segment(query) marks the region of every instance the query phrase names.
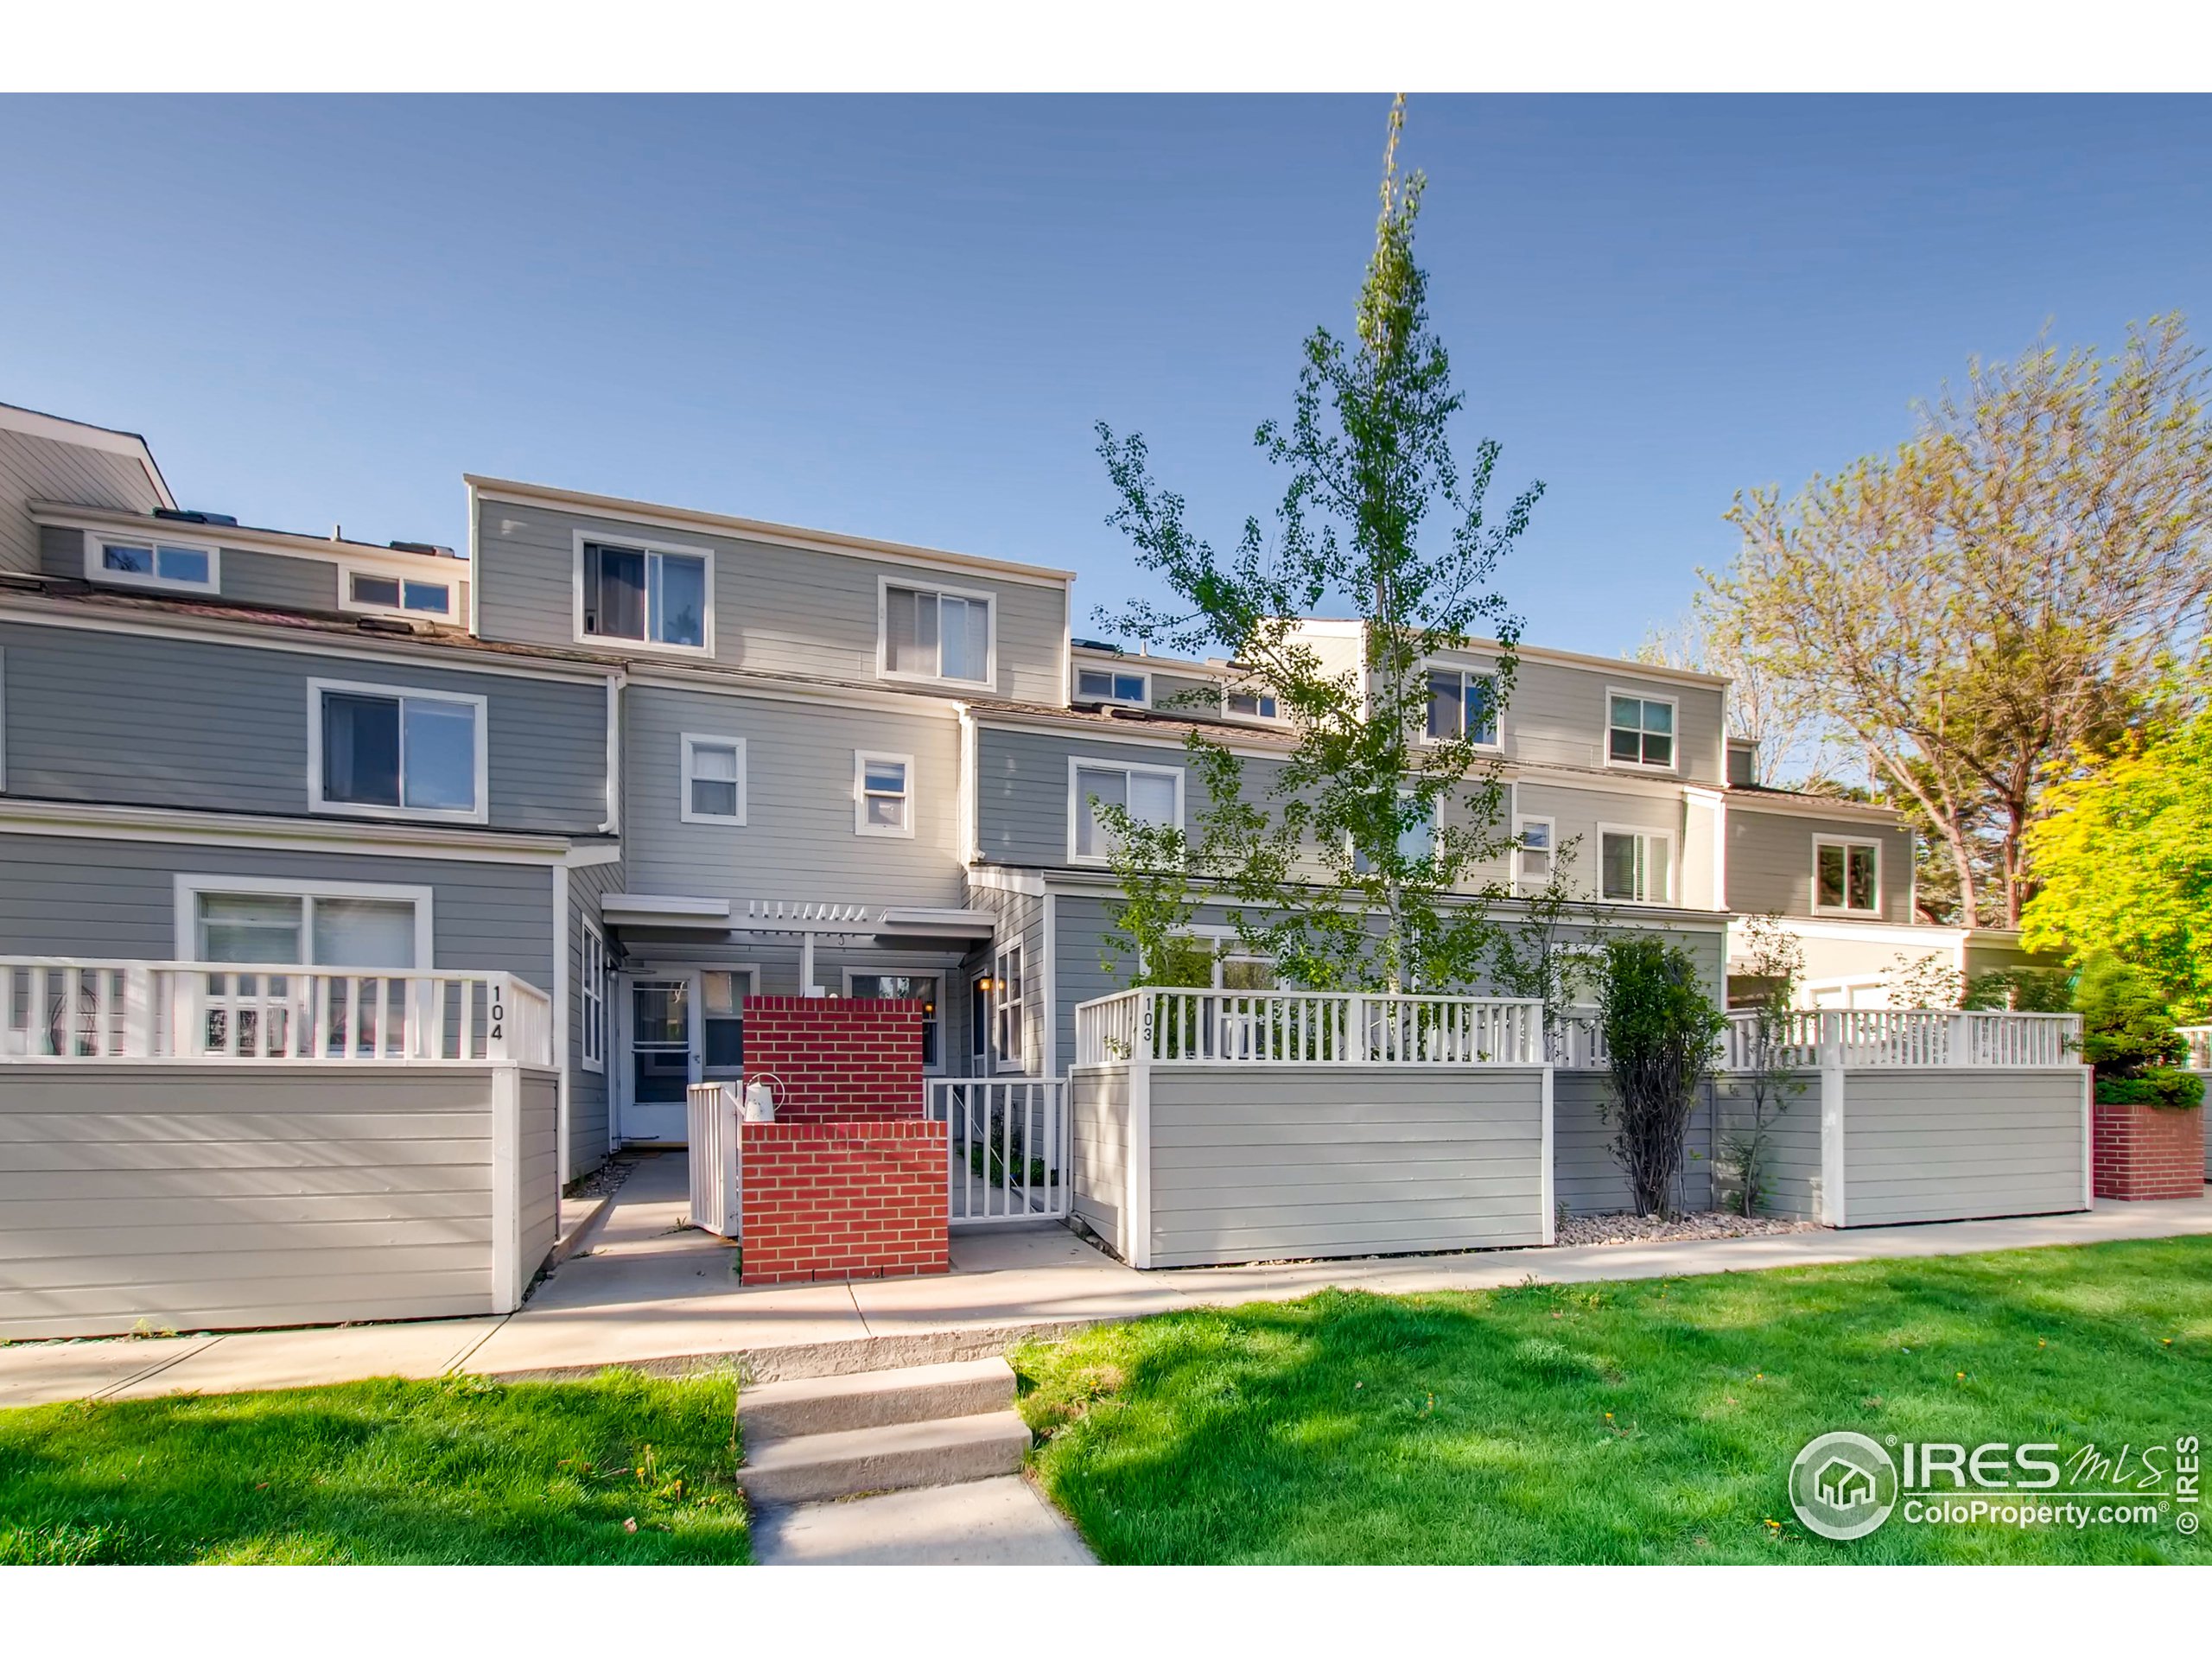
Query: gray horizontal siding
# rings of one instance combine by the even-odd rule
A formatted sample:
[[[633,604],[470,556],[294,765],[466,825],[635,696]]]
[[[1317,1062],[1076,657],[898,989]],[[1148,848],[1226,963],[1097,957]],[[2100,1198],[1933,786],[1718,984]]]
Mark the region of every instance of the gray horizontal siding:
[[[308,812],[309,677],[486,696],[491,827],[534,831],[590,831],[605,818],[605,692],[601,682],[567,683],[471,673],[423,664],[246,648],[210,641],[21,625],[0,625],[6,680],[6,787],[10,793],[39,798],[295,815]]]
[[[1796,1087],[1784,1110],[1776,1114],[1770,1100],[1759,1206],[1763,1213],[1801,1220],[1817,1220],[1821,1217],[1823,1179],[1821,1080],[1817,1072],[1788,1074],[1788,1081]],[[1725,1149],[1727,1140],[1749,1133],[1751,1113],[1751,1093],[1742,1078],[1724,1076],[1713,1084],[1719,1116],[1717,1132]]]
[[[1128,1074],[1127,1066],[1080,1068],[1071,1074],[1071,1202],[1075,1215],[1126,1259],[1131,1249],[1124,1230],[1128,1166]]]
[[[2082,1210],[2088,1148],[2082,1108],[2084,1071],[2070,1067],[2061,1071],[1860,1070],[1847,1073],[1845,1098],[1846,1222],[1853,1226],[2063,1212]]]
[[[1632,664],[1589,666],[1524,658],[1519,663],[1503,724],[1503,746],[1508,758],[1529,764],[1600,767],[1605,765],[1609,690],[1677,701],[1678,776],[1687,781],[1717,785],[1725,778],[1724,710],[1722,689],[1642,677]]]
[[[290,554],[224,545],[219,527],[171,524],[166,531],[178,541],[194,545],[216,545],[219,550],[218,587],[220,597],[230,604],[327,613],[341,612],[340,563],[335,548],[331,557],[308,553]],[[86,562],[86,533],[80,529],[48,525],[40,529],[40,568],[51,575],[100,580]],[[446,582],[453,591],[453,608],[448,620],[458,623],[467,618],[466,563],[423,557],[420,579]],[[150,523],[140,534],[160,534],[162,526]],[[114,584],[124,591],[144,591],[122,584]]]
[[[563,1177],[572,1179],[600,1166],[610,1152],[609,1071],[584,1070],[582,1045],[584,1027],[582,999],[583,921],[593,922],[605,938],[609,931],[601,918],[600,899],[606,892],[623,890],[625,866],[617,861],[575,868],[570,874],[570,915],[567,944],[568,963],[569,1103],[570,1120],[569,1166]],[[606,986],[608,1010],[607,1034],[610,1058],[613,1050],[615,986]],[[616,941],[607,939],[611,953]]]
[[[1808,917],[1813,913],[1814,844],[1815,836],[1876,842],[1879,846],[1879,913],[1864,919],[1901,924],[1912,922],[1911,899],[1913,868],[1910,831],[1904,827],[1866,823],[1864,820],[1815,818],[1798,814],[1761,810],[1741,796],[1730,798],[1727,812],[1727,895],[1731,909],[1741,912]]]
[[[528,1068],[516,1071],[519,1096],[517,1177],[518,1191],[518,1260],[524,1288],[551,1251],[557,1235],[557,1192],[563,1184],[558,1168],[559,1073],[549,1069]]]
[[[1554,1198],[1567,1213],[1582,1215],[1625,1213],[1633,1208],[1632,1192],[1614,1145],[1620,1128],[1612,1086],[1605,1073],[1561,1070],[1554,1073]],[[1719,1149],[1709,1091],[1701,1095],[1685,1134],[1685,1154],[1675,1201],[1686,1211],[1702,1211],[1712,1207],[1713,1162]]]
[[[254,1064],[232,1067],[0,1066],[0,1340],[485,1313],[492,1308],[491,1072],[484,1068],[304,1069]]]
[[[1054,1025],[1046,992],[1049,976],[1045,925],[1045,899],[1041,894],[1013,892],[975,883],[968,888],[968,907],[988,912],[995,918],[996,931],[990,947],[993,950],[1017,942],[1021,945],[1025,982],[1022,1024],[1026,1073],[1033,1075],[1050,1075],[1056,1068],[1046,1065],[1046,1036]],[[1060,1070],[1072,1059],[1072,1049],[1061,1049],[1054,1057]]]
[[[1152,1259],[1156,1266],[1183,1266],[1277,1258],[1403,1253],[1541,1243],[1544,1229],[1541,1069],[1252,1066],[1200,1069],[1155,1067],[1151,1074]]]
[[[937,573],[885,560],[817,551],[723,535],[690,524],[653,529],[543,506],[480,502],[477,555],[483,587],[478,624],[486,639],[568,646],[575,642],[575,535],[577,531],[618,543],[639,539],[714,551],[715,655],[723,663],[755,671],[872,683],[877,681],[879,579],[990,593],[995,596],[999,696],[1054,706],[1065,701],[1063,645],[1067,624],[1065,588],[997,578],[988,572]],[[620,641],[595,641],[609,649],[622,649]]]
[[[737,899],[774,899],[951,906],[963,903],[965,882],[960,837],[960,734],[957,721],[928,709],[912,715],[724,693],[631,686],[624,694],[625,858],[632,892]],[[687,732],[746,740],[747,822],[742,826],[682,822],[681,737]],[[912,838],[860,836],[855,830],[854,766],[859,749],[912,754],[915,834]]]
[[[175,938],[175,876],[180,873],[292,880],[378,882],[432,888],[434,967],[515,972],[544,990],[552,988],[551,871],[541,866],[8,834],[0,836],[0,954],[172,959],[192,950],[192,941]]]
[[[41,569],[41,538],[23,507],[32,500],[62,501],[120,511],[150,512],[162,504],[143,467],[135,458],[18,432],[0,429],[0,570],[29,573]],[[73,575],[82,575],[81,551]]]

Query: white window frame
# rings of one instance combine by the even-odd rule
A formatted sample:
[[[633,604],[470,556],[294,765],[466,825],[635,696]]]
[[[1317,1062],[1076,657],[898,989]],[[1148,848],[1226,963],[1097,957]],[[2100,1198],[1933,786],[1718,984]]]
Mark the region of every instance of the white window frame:
[[[1878,838],[1815,834],[1812,838],[1813,846],[1808,909],[1813,915],[1878,919],[1883,914],[1881,880],[1882,846]],[[1832,846],[1845,849],[1845,905],[1826,906],[1820,902],[1820,859],[1822,848]],[[1869,849],[1873,855],[1873,886],[1874,904],[1870,909],[1849,906],[1849,851],[1857,848]]]
[[[1559,868],[1557,861],[1559,850],[1556,820],[1554,816],[1541,814],[1516,814],[1512,820],[1514,842],[1512,880],[1516,893],[1525,894],[1529,891],[1541,891],[1548,886]],[[1526,826],[1541,823],[1547,830],[1548,845],[1543,850],[1548,864],[1548,874],[1541,880],[1536,880],[1527,874],[1522,861],[1528,849],[1522,844]]]
[[[743,827],[747,823],[749,801],[749,772],[747,738],[726,734],[684,733],[680,734],[680,819],[681,823]],[[704,813],[694,810],[692,788],[696,751],[702,747],[735,749],[736,810],[731,815]]]
[[[1076,683],[1073,695],[1077,702],[1092,702],[1125,707],[1147,708],[1151,706],[1152,682],[1149,671],[1102,667],[1098,664],[1077,662],[1075,665]],[[1094,696],[1081,690],[1081,677],[1085,673],[1105,674],[1111,680],[1132,677],[1140,683],[1140,695],[1135,700],[1116,696]],[[887,652],[887,638],[884,646]]]
[[[995,690],[998,681],[997,633],[999,595],[995,592],[950,586],[919,575],[910,577],[878,573],[876,670],[879,679],[899,683],[947,685]],[[887,627],[887,596],[893,586],[910,592],[983,602],[986,607],[986,663],[984,677],[977,679],[893,671],[890,664]],[[941,668],[943,637],[940,630],[939,646]]]
[[[1141,774],[1170,777],[1174,781],[1175,804],[1173,827],[1180,830],[1185,826],[1185,772],[1182,768],[1131,762],[1117,758],[1071,755],[1068,763],[1068,808],[1066,854],[1071,865],[1103,868],[1110,864],[1109,857],[1078,855],[1078,835],[1084,803],[1078,792],[1077,778],[1084,769],[1119,771],[1133,776]]]
[[[1445,662],[1431,662],[1421,669],[1421,684],[1423,691],[1421,742],[1432,746],[1452,740],[1432,737],[1427,731],[1428,686],[1430,675],[1440,673],[1456,673],[1460,677],[1463,736],[1465,733],[1468,685],[1472,679],[1482,678],[1489,683],[1493,701],[1492,715],[1495,731],[1493,739],[1486,742],[1466,740],[1471,747],[1485,753],[1502,753],[1504,747],[1504,709],[1495,705],[1497,668],[1478,668]]]
[[[916,766],[912,754],[885,751],[855,750],[853,787],[855,835],[866,836],[913,839],[917,810]],[[900,796],[905,806],[903,827],[893,827],[869,823],[867,816],[868,792],[865,778],[869,764],[877,762],[894,762],[903,767],[904,786]]]
[[[1032,969],[1019,937],[998,944],[995,950],[987,1016],[987,1059],[989,1071],[995,1076],[1002,1070],[1024,1075],[1028,1069],[1027,1015],[1032,1001],[1028,990]],[[1019,995],[1007,996],[1009,957],[1022,957],[1022,973],[1014,982],[1021,988]]]
[[[1196,923],[1169,930],[1167,938],[1205,942],[1215,947],[1210,957],[1210,976],[1213,990],[1223,990],[1224,969],[1230,963],[1263,963],[1279,975],[1278,959],[1246,947],[1241,936],[1233,926]],[[1148,972],[1148,965],[1140,950],[1139,969]]]
[[[572,625],[574,642],[596,648],[659,654],[687,658],[713,656],[715,647],[715,550],[711,547],[673,543],[622,534],[597,532],[577,529],[573,532]],[[585,632],[585,550],[588,543],[621,550],[658,555],[701,558],[703,562],[703,591],[701,644],[695,645],[665,643],[652,639],[651,578],[646,582],[646,638],[635,639],[624,636]]]
[[[580,1067],[586,1072],[605,1073],[610,1033],[610,973],[604,935],[590,920],[580,918],[579,1027]]]
[[[488,697],[425,687],[344,681],[310,677],[306,683],[308,713],[308,779],[310,811],[326,815],[391,820],[484,823],[488,822]],[[402,702],[401,727],[400,785],[403,804],[397,806],[328,800],[324,797],[324,698],[330,692],[397,699]],[[404,702],[409,699],[448,702],[470,707],[474,715],[474,807],[470,810],[410,808],[404,804],[405,792]]]
[[[180,873],[174,877],[174,949],[176,960],[191,962],[199,957],[199,900],[206,893],[232,893],[262,897],[296,897],[303,899],[301,927],[302,956],[310,952],[313,936],[312,901],[317,898],[363,899],[412,904],[415,911],[414,934],[415,971],[434,970],[434,889],[428,886],[258,877],[249,875]],[[316,966],[304,962],[292,965],[306,968]]]
[[[1596,826],[1597,855],[1592,889],[1600,903],[1625,903],[1671,907],[1680,882],[1680,847],[1675,831],[1628,824],[1601,823]],[[1604,842],[1607,835],[1631,836],[1646,840],[1662,840],[1669,845],[1668,891],[1662,895],[1627,899],[1610,898],[1604,893]]]
[[[1601,757],[1607,768],[1657,775],[1677,775],[1681,772],[1683,751],[1680,698],[1634,688],[1608,685],[1604,691],[1605,701],[1601,711]],[[1664,766],[1613,759],[1610,737],[1612,730],[1611,704],[1614,697],[1628,698],[1644,702],[1668,704],[1672,711],[1672,764]]]
[[[429,620],[454,623],[459,621],[459,582],[450,575],[434,578],[401,573],[376,566],[341,563],[339,567],[340,608],[344,612],[388,616],[407,620]],[[436,612],[355,599],[353,589],[355,579],[362,576],[399,582],[404,602],[405,586],[410,583],[442,588],[447,594],[446,608]]]
[[[192,538],[161,534],[156,527],[144,534],[95,530],[84,531],[86,580],[105,585],[127,586],[153,590],[212,594],[220,592],[219,547]],[[163,546],[203,554],[208,561],[208,576],[205,582],[188,582],[158,575],[159,548]],[[154,550],[157,571],[143,575],[109,569],[104,564],[104,550],[107,545],[144,546]]]
[[[1221,688],[1220,710],[1223,719],[1255,721],[1270,724],[1281,724],[1285,717],[1281,715],[1280,694],[1273,691],[1224,684]],[[1257,700],[1272,701],[1277,711],[1272,714],[1256,711],[1249,714],[1232,710],[1230,706],[1231,695],[1249,696]]]
[[[858,977],[935,977],[939,982],[934,1021],[925,1019],[925,1025],[934,1024],[938,1033],[938,1052],[935,1063],[923,1065],[924,1076],[944,1076],[948,1071],[947,1043],[949,1039],[946,1015],[949,990],[956,969],[939,965],[918,966],[883,965],[842,969],[842,993],[848,1000],[880,1000],[854,998],[853,982]]]

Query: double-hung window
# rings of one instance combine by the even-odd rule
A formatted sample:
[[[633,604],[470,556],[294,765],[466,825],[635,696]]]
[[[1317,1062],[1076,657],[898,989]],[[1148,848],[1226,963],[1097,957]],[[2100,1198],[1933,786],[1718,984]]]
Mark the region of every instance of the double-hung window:
[[[913,761],[912,755],[861,751],[855,753],[855,834],[910,838],[914,835],[912,787]]]
[[[1608,727],[1605,754],[1608,764],[1672,770],[1675,767],[1676,707],[1675,700],[1612,692],[1608,694]]]
[[[1077,696],[1079,700],[1121,703],[1141,707],[1148,705],[1148,675],[1143,672],[1132,672],[1084,667],[1077,671]]]
[[[1673,837],[1662,832],[1622,829],[1610,829],[1600,827],[1600,898],[1609,900],[1657,905],[1671,903]]]
[[[1023,947],[1018,941],[998,948],[992,990],[992,1069],[1019,1072],[1026,1070],[1026,993]]]
[[[1538,892],[1548,885],[1554,873],[1555,828],[1554,818],[1547,817],[1520,817],[1515,820],[1515,841],[1516,880],[1522,893]]]
[[[435,582],[364,570],[346,570],[343,609],[378,613],[451,620],[454,612],[453,583]]]
[[[1497,747],[1500,741],[1494,677],[1487,673],[1456,669],[1433,669],[1427,674],[1427,709],[1426,734],[1431,741],[1465,741],[1482,747]]]
[[[942,680],[979,685],[993,683],[993,601],[988,594],[917,587],[885,580],[880,588],[881,622],[879,669],[887,677]]]
[[[1815,837],[1813,909],[1817,912],[1875,916],[1879,913],[1879,848],[1878,842]]]
[[[686,823],[743,825],[747,820],[747,741],[741,738],[685,733],[681,737],[682,782],[680,819]]]
[[[1078,862],[1105,863],[1113,855],[1113,833],[1100,816],[1103,807],[1122,807],[1137,823],[1180,828],[1183,821],[1182,772],[1178,769],[1071,760],[1071,858]]]
[[[604,1071],[608,1034],[607,994],[609,976],[608,956],[603,935],[587,920],[581,925],[579,993],[581,1021],[580,1041],[581,1061],[584,1070],[597,1072]]]
[[[485,696],[313,679],[309,683],[310,804],[313,810],[362,817],[418,817],[480,823],[487,818]]]
[[[578,541],[580,637],[619,640],[670,649],[709,650],[712,644],[712,556],[705,550]]]
[[[99,582],[207,594],[218,592],[219,556],[215,548],[174,543],[156,537],[140,537],[89,531],[86,533],[86,578]]]

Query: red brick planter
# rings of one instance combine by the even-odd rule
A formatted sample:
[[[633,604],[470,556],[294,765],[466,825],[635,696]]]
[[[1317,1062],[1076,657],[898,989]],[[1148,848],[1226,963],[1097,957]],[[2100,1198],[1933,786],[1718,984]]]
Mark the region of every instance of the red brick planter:
[[[2204,1109],[2179,1109],[2144,1104],[2119,1105],[2097,1103],[2093,1105],[2092,1137],[2094,1196],[2131,1201],[2201,1197],[2205,1186]]]

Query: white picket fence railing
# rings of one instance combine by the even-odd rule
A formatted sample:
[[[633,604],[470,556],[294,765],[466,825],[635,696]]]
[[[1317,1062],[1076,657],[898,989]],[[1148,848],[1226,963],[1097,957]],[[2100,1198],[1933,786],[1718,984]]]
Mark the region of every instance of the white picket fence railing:
[[[544,1066],[553,1064],[551,999],[530,982],[505,973],[326,969],[300,966],[0,957],[0,1061],[272,1059],[353,1065],[509,1060]]]
[[[1790,1069],[1942,1067],[2012,1068],[2057,1066],[2079,1064],[2079,1015],[1929,1009],[1791,1010],[1777,1017],[1746,1011],[1730,1014],[1715,1066],[1725,1072],[1755,1069],[1761,1045],[1770,1046],[1773,1064]],[[1555,1065],[1577,1069],[1603,1069],[1608,1062],[1601,1026],[1594,1010],[1575,1010],[1554,1025],[1548,1048]]]
[[[1071,1212],[1072,1179],[1069,1096],[1065,1079],[943,1077],[925,1079],[925,1116],[948,1123],[949,1221],[955,1225],[1064,1218]]]
[[[2179,1027],[2179,1033],[2188,1047],[2183,1064],[2188,1070],[2200,1071],[2212,1071],[2212,1025]]]
[[[1142,987],[1080,1004],[1076,1010],[1076,1065],[1122,1061],[1351,1064],[1536,1064],[1542,1059],[1542,1006],[1536,1000],[1277,991],[1241,992]]]
[[[741,1084],[709,1080],[687,1085],[687,1140],[690,1216],[692,1224],[709,1233],[734,1239],[741,1236]]]

